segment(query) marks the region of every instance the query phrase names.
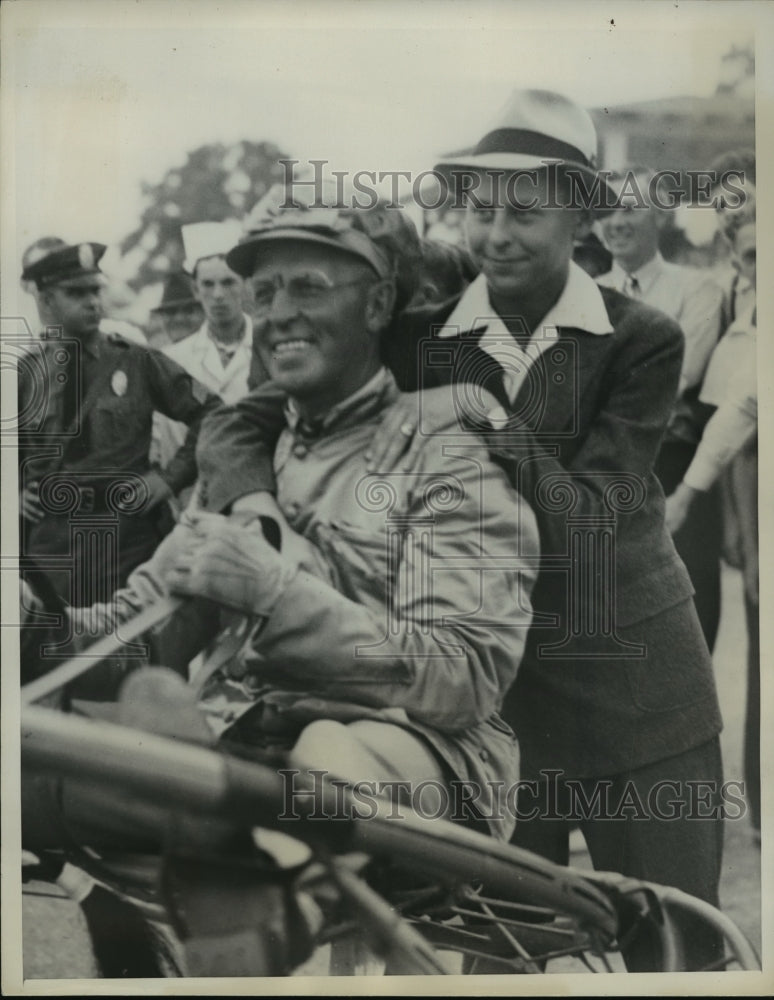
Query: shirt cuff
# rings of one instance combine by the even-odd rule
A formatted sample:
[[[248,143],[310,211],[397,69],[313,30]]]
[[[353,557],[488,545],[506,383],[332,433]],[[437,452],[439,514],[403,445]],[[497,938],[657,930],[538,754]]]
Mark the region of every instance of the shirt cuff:
[[[270,457],[266,456],[264,460],[245,463],[243,468],[235,467],[230,471],[228,476],[220,475],[201,480],[200,485],[200,501],[203,507],[212,512],[225,513],[235,501],[246,495],[256,492],[265,492],[276,493],[276,485]]]
[[[692,489],[704,492],[708,491],[719,476],[723,466],[721,462],[712,459],[707,453],[703,454],[699,449],[683,477],[683,482]]]

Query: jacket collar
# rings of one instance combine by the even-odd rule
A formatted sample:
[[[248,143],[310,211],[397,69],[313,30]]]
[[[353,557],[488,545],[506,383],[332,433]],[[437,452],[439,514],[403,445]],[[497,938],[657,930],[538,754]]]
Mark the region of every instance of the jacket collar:
[[[559,298],[533,332],[533,338],[546,328],[575,328],[597,335],[611,334],[613,330],[602,296],[594,280],[574,262],[570,262],[567,281]],[[507,330],[490,303],[486,278],[481,273],[465,291],[454,310],[438,333],[439,337],[452,337],[464,332],[492,332],[496,327],[499,334]]]
[[[399,394],[394,378],[386,367],[382,367],[367,382],[346,399],[337,404],[324,414],[307,422],[301,416],[292,398],[288,399],[285,409],[286,420],[290,431],[309,438],[317,438],[330,433],[362,422],[372,416],[379,413],[396,399]]]
[[[108,343],[108,338],[103,331],[98,330],[94,335],[85,340],[79,341],[83,351],[96,359],[100,358],[103,344]],[[45,328],[40,335],[41,340],[50,343],[55,346],[61,337],[55,335],[50,336]]]
[[[237,343],[237,349],[246,344],[250,344],[252,340],[252,322],[251,317],[246,313],[241,314],[244,322],[243,331],[243,335]],[[195,335],[214,344],[215,338],[211,336],[209,328],[209,322],[206,318]]]
[[[624,291],[627,277],[630,276],[637,279],[641,295],[647,294],[660,275],[665,269],[665,260],[658,250],[653,257],[638,269],[632,272],[628,272],[615,261],[610,271],[605,275],[600,277],[600,283],[615,288],[620,291]]]
[[[244,333],[227,365],[223,367],[214,339],[210,336],[207,319],[192,337],[192,342],[186,353],[190,356],[196,354],[203,369],[207,371],[220,384],[229,378],[234,371],[240,369],[244,364],[244,355],[250,355],[252,351],[253,333],[251,317],[244,312]]]

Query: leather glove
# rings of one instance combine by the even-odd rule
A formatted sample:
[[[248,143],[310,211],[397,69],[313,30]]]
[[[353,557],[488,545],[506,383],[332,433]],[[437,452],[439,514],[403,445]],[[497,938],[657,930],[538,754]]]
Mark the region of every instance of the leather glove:
[[[166,575],[166,583],[172,593],[204,597],[248,615],[268,616],[297,571],[297,564],[271,546],[264,536],[258,519],[247,525],[240,525],[219,514],[201,512],[190,515],[190,535],[183,540]]]

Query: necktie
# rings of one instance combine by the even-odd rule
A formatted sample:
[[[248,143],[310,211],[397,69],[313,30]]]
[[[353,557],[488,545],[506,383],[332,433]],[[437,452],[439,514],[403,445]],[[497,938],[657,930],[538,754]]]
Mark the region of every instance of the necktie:
[[[641,294],[641,290],[639,282],[636,276],[628,273],[627,274],[624,282],[623,293],[632,298],[639,298]]]
[[[236,352],[238,344],[229,344],[227,345],[213,338],[213,340],[219,355],[221,363],[224,369],[229,365]]]

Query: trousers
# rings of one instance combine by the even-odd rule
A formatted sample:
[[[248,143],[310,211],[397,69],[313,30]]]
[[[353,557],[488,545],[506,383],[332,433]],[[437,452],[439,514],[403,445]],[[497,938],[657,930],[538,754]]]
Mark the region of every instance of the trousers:
[[[569,864],[569,834],[574,827],[581,828],[594,868],[674,887],[717,906],[722,857],[724,801],[719,737],[672,757],[616,775],[570,781],[554,770],[522,775],[527,782],[519,788],[517,824],[512,842],[559,864]],[[686,916],[683,926],[690,970],[698,970],[720,958],[722,942],[713,935],[707,935],[695,919]],[[639,937],[634,948],[623,949],[628,971],[650,971],[654,969],[653,945]]]

